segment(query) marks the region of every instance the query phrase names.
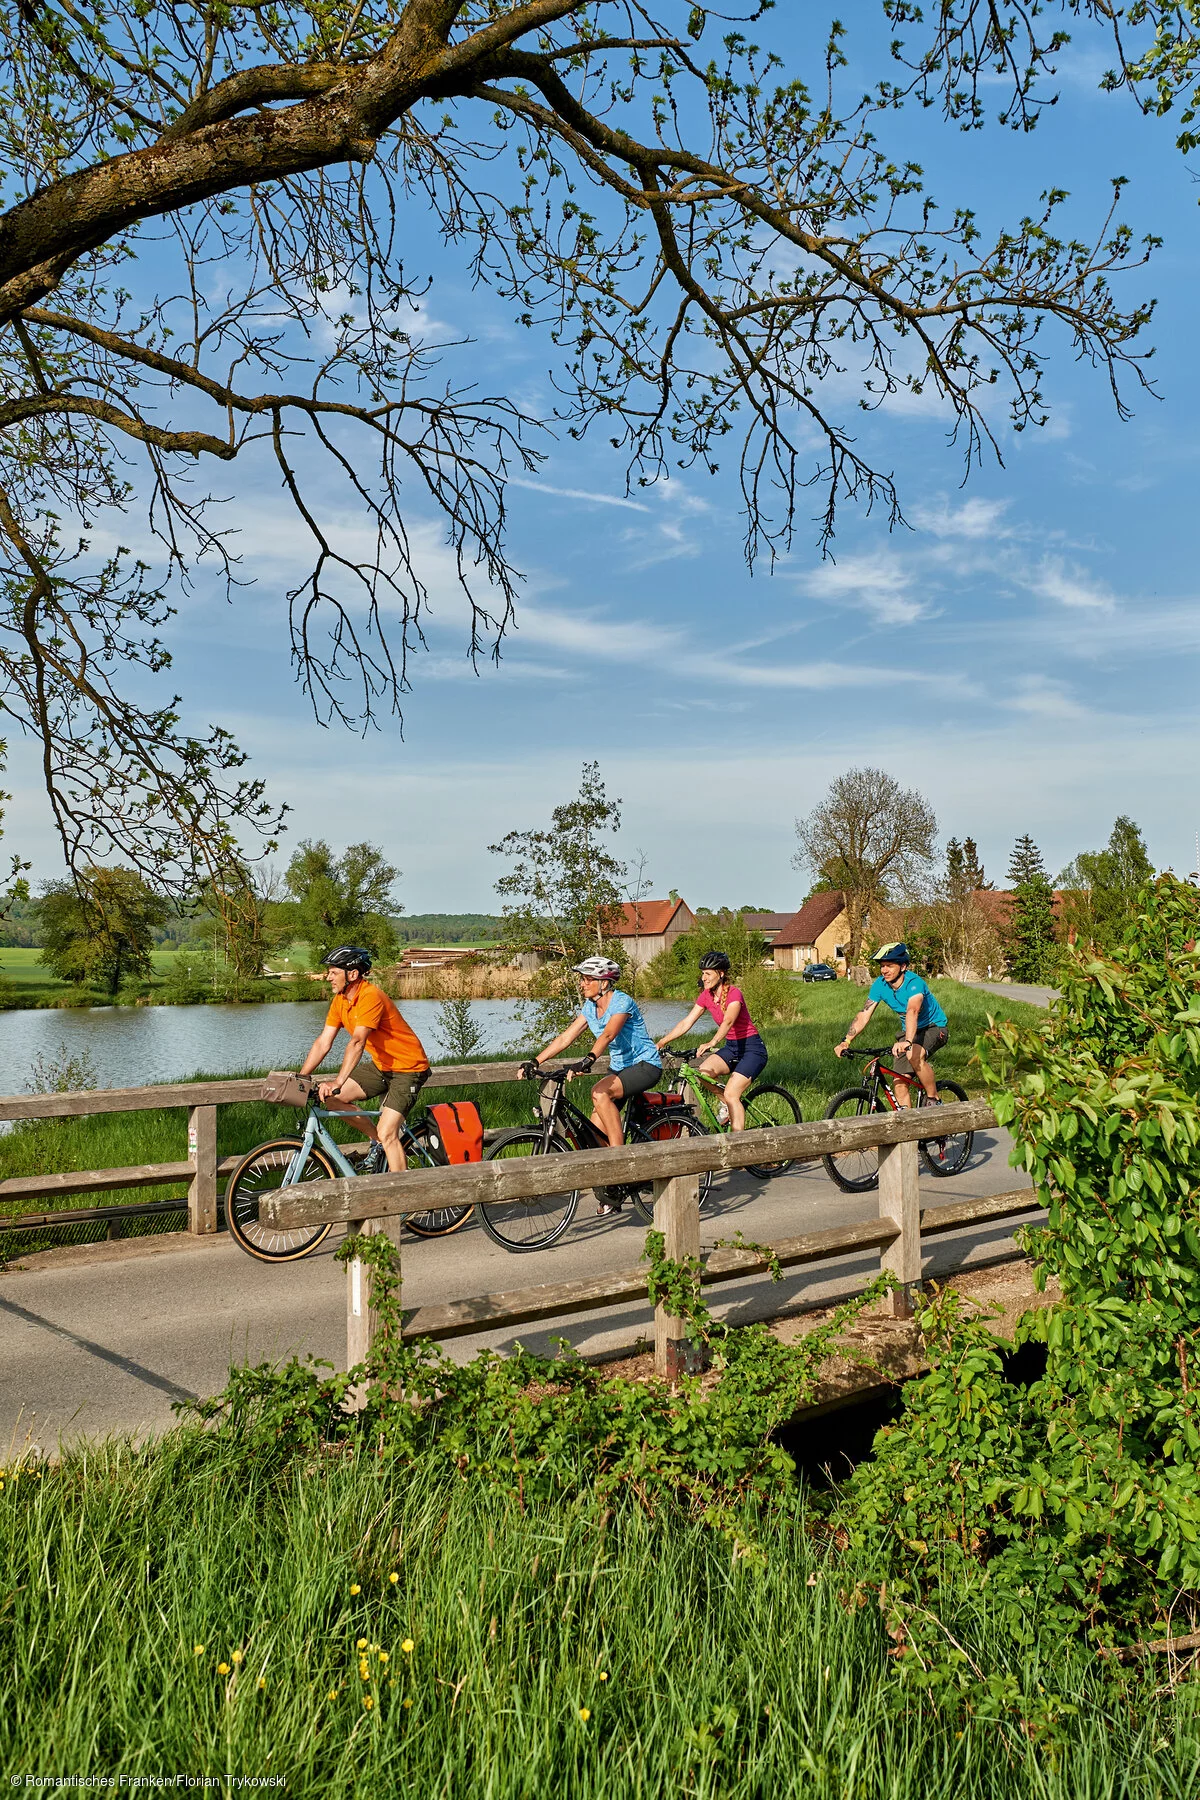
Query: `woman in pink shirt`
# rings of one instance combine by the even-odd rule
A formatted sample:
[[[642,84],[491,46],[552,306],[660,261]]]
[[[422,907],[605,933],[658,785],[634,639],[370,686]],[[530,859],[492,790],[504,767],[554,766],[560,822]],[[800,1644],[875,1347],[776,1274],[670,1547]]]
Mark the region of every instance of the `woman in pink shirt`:
[[[719,1117],[735,1131],[743,1131],[745,1122],[742,1096],[767,1065],[767,1051],[740,990],[730,983],[730,960],[723,952],[710,951],[699,960],[701,987],[695,1004],[685,1018],[657,1042],[660,1050],[671,1042],[688,1034],[707,1011],[718,1027],[708,1043],[701,1047],[698,1053],[700,1073],[713,1078],[710,1084],[719,1087],[725,1100]]]

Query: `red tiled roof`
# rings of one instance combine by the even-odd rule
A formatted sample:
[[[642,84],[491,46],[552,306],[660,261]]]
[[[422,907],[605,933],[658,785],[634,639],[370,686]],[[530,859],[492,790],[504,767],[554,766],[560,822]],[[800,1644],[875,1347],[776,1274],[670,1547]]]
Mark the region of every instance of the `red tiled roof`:
[[[1003,932],[1008,929],[1014,896],[1011,891],[981,889],[972,891],[972,900],[994,929]],[[1052,899],[1052,911],[1056,917],[1060,914],[1064,899],[1063,892],[1055,890]]]
[[[636,903],[624,903],[620,909],[623,918],[609,928],[612,935],[618,938],[661,935],[670,929],[675,916],[685,904],[682,900],[647,900]]]
[[[844,894],[840,891],[826,891],[812,895],[790,919],[774,939],[773,948],[814,945],[820,935],[833,923],[844,908]]]

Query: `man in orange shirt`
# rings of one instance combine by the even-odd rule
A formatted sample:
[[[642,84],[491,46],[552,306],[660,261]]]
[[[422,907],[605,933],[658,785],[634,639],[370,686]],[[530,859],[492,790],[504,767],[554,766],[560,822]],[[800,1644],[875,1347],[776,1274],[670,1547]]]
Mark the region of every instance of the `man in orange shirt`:
[[[337,1078],[317,1084],[321,1101],[332,1109],[351,1113],[366,1099],[380,1099],[381,1108],[376,1132],[362,1115],[349,1121],[379,1146],[368,1153],[367,1170],[380,1170],[383,1157],[390,1172],[402,1170],[406,1165],[399,1134],[408,1110],[429,1072],[429,1060],[420,1040],[385,993],[366,978],[373,964],[369,951],[358,946],[340,946],[325,956],[326,977],[333,993],[325,1027],[313,1044],[299,1073],[307,1076],[323,1061],[343,1028],[350,1036]]]

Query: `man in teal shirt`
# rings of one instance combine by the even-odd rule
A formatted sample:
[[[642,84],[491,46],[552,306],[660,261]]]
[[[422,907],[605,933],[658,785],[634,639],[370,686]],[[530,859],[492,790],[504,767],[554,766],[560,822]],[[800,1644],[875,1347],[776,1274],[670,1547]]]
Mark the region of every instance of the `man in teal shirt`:
[[[910,969],[910,955],[906,945],[901,943],[884,946],[872,960],[879,962],[880,972],[868,991],[867,1003],[855,1017],[841,1043],[834,1048],[840,1058],[869,1022],[878,1004],[882,1003],[902,1019],[901,1034],[893,1046],[898,1075],[915,1074],[930,1102],[938,1100],[937,1085],[929,1059],[948,1041],[947,1015],[925,981]],[[897,1087],[897,1101],[904,1106],[910,1104],[909,1080],[902,1078]]]

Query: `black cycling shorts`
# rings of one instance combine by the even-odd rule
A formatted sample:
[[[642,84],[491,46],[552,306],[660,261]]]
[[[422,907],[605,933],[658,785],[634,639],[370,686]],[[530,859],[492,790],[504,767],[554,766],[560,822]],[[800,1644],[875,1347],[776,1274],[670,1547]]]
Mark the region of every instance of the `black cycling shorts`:
[[[617,1071],[610,1071],[621,1083],[623,1097],[639,1094],[656,1086],[663,1074],[662,1065],[642,1060]]]
[[[921,1045],[927,1057],[932,1058],[948,1041],[948,1027],[930,1025],[917,1031],[914,1040]],[[911,1065],[907,1055],[898,1055],[895,1059],[895,1067],[902,1072],[911,1072]]]

